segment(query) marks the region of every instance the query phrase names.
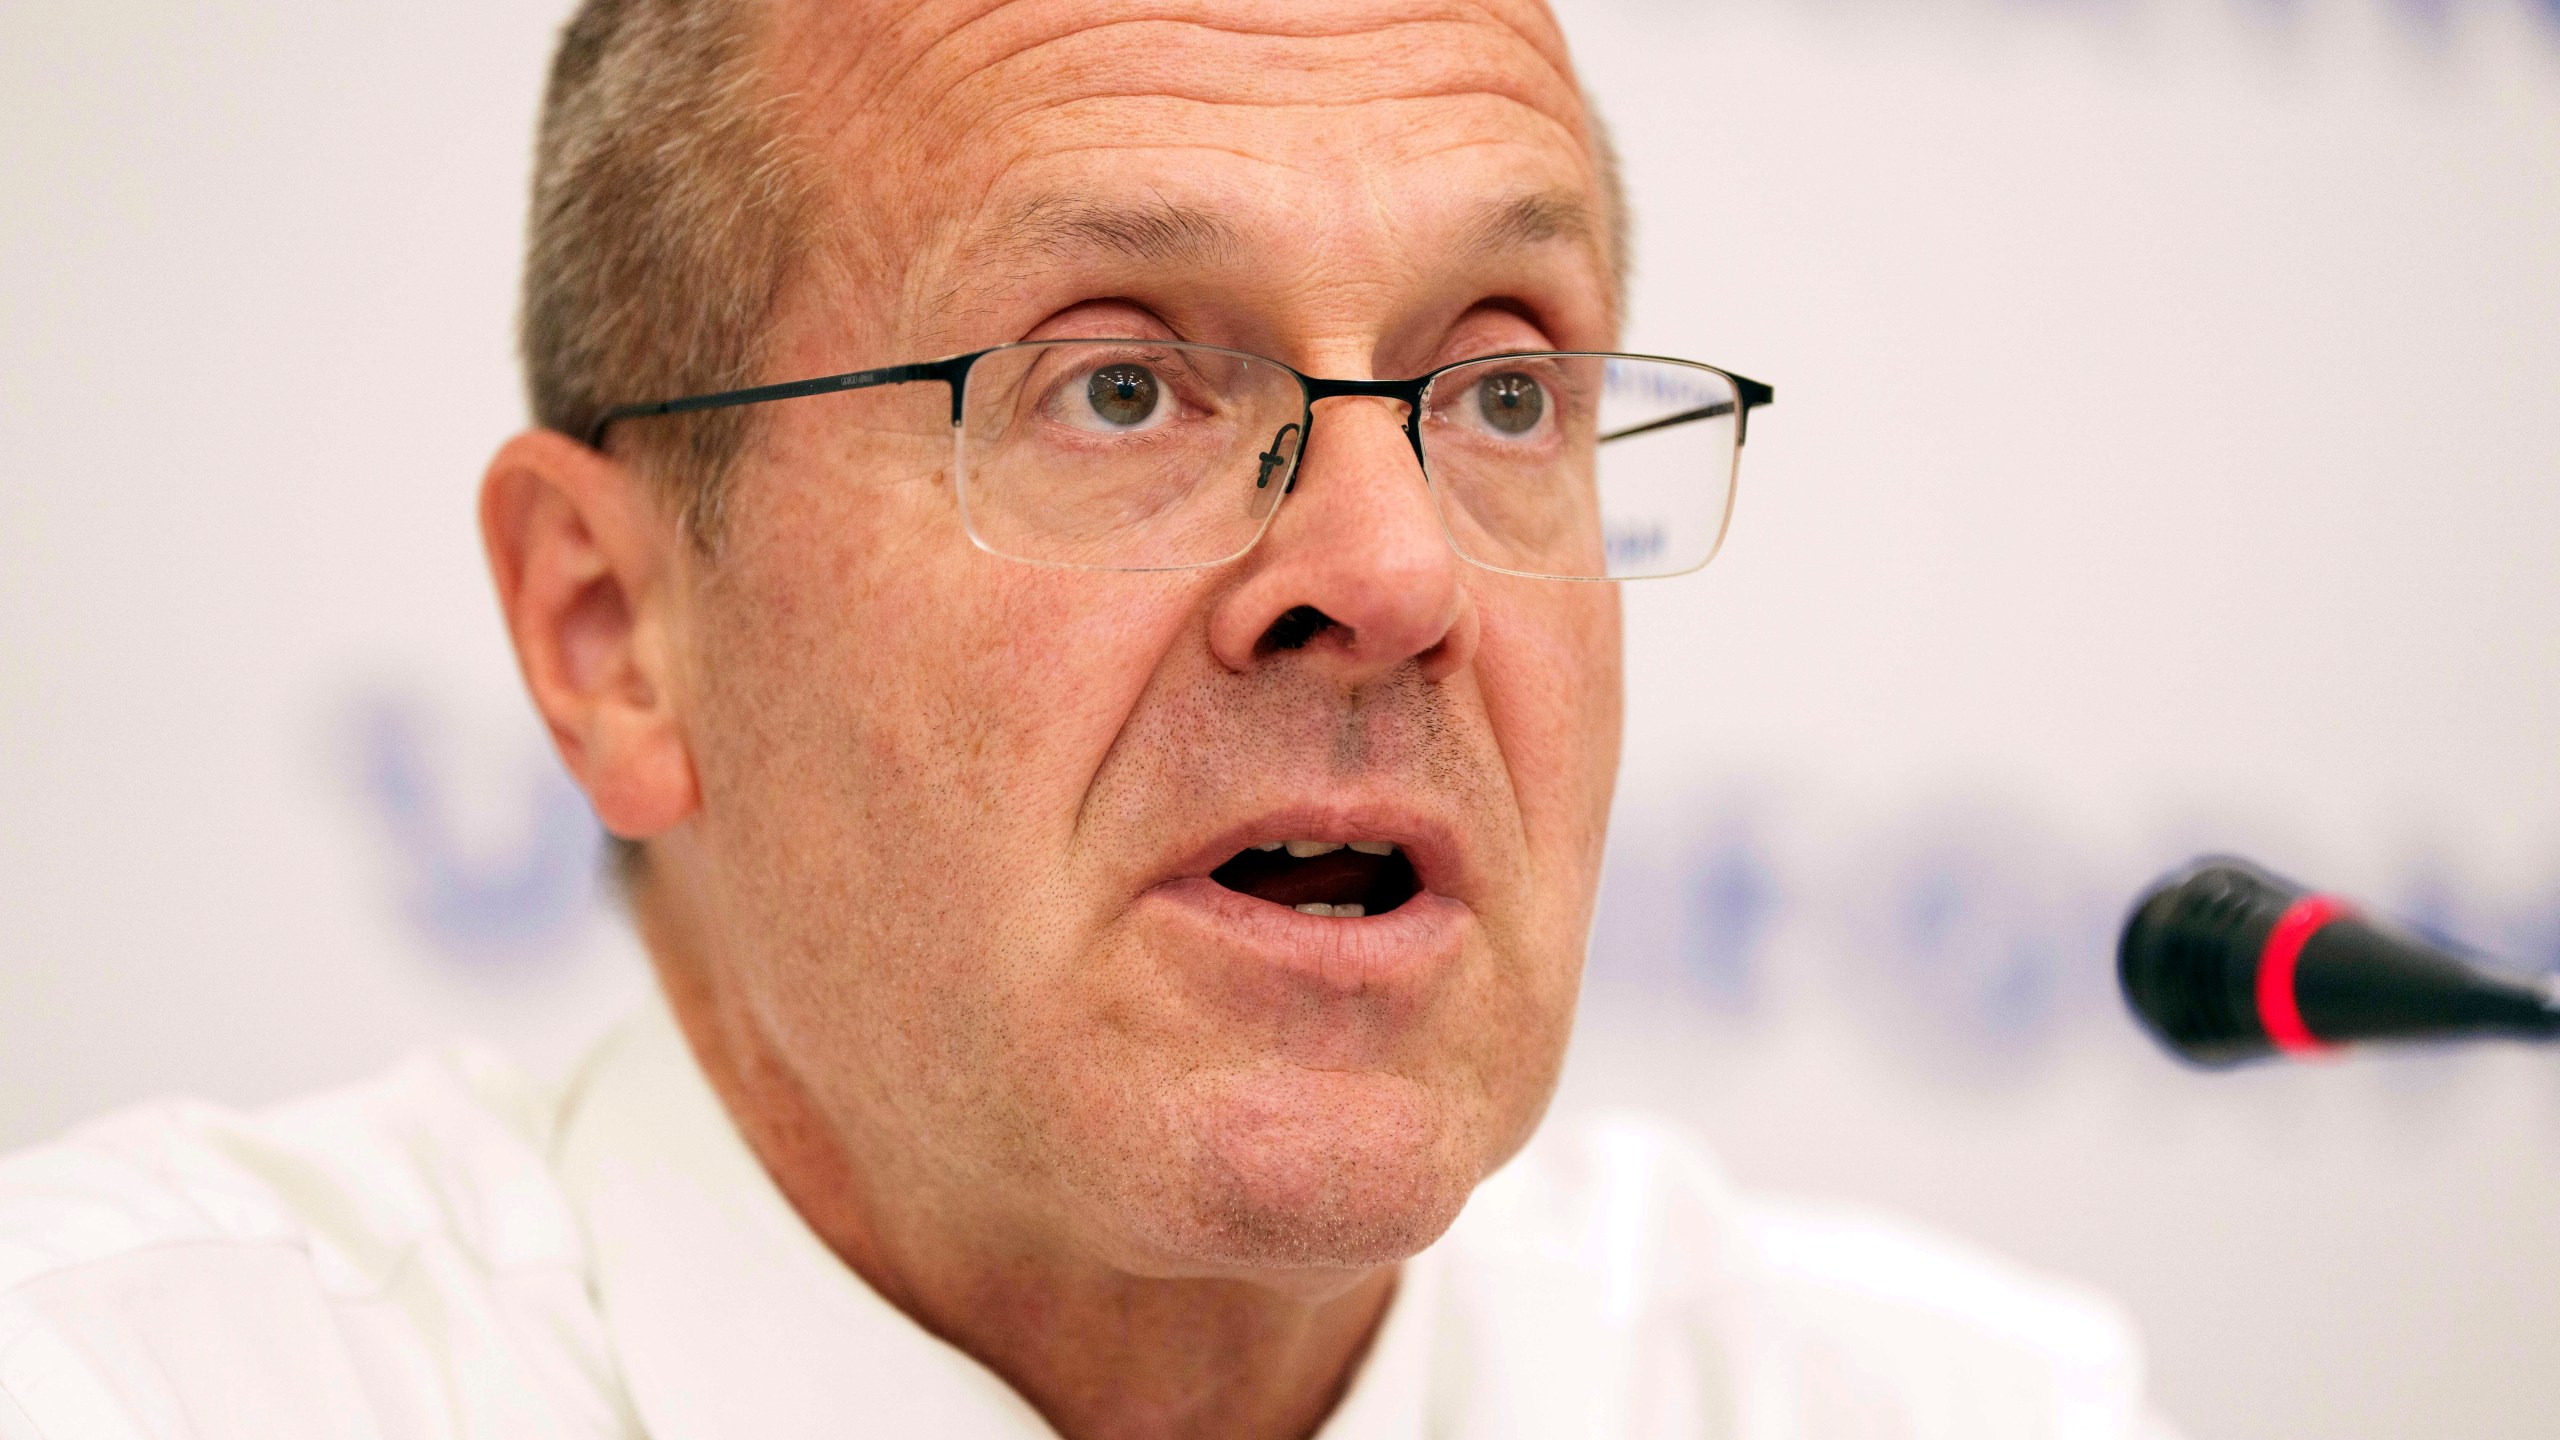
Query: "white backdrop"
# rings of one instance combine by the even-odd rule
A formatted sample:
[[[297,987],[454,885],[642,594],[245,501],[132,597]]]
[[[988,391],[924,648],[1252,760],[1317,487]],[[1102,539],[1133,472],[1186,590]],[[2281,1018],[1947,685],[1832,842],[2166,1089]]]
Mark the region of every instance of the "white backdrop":
[[[2546,0],[1938,0],[1577,0],[1566,20],[1621,141],[1643,222],[1632,346],[1695,355],[1777,383],[1782,403],[1755,423],[1734,539],[1706,577],[1630,591],[1633,694],[1621,824],[1566,1106],[1636,1102],[1688,1118],[1747,1183],[1885,1205],[2116,1290],[2147,1325],[2165,1404],[2203,1437],[2532,1436],[2560,1427],[2560,1059],[2504,1050],[2207,1078],[2176,1071],[2132,1034],[2111,997],[2109,930],[2149,874],[2197,848],[2239,848],[2535,965],[2560,968],[2560,15]],[[407,1046],[468,1030],[555,1067],[642,983],[629,941],[598,900],[593,832],[519,701],[474,551],[468,497],[487,452],[521,417],[507,335],[533,104],[558,4],[31,3],[0,9],[0,1144],[158,1090],[253,1102],[374,1070]]]

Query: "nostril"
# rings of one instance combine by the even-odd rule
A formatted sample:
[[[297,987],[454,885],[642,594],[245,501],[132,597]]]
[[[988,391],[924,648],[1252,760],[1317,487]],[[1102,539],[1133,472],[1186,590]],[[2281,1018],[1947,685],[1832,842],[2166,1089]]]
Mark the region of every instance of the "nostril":
[[[1286,611],[1271,623],[1256,645],[1258,654],[1298,650],[1329,629],[1338,628],[1338,622],[1314,607],[1302,605]]]

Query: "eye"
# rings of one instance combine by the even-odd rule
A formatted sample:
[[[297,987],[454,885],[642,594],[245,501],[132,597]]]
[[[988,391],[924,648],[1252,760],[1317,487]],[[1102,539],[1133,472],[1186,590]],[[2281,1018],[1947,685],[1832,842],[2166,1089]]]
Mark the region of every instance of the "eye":
[[[1477,404],[1483,419],[1495,431],[1508,435],[1524,435],[1535,429],[1547,409],[1545,389],[1531,376],[1518,372],[1506,372],[1487,377],[1476,385]]]
[[[1092,417],[1110,429],[1136,429],[1155,417],[1161,402],[1161,387],[1155,374],[1144,365],[1124,362],[1102,365],[1091,374],[1085,386],[1086,403]]]

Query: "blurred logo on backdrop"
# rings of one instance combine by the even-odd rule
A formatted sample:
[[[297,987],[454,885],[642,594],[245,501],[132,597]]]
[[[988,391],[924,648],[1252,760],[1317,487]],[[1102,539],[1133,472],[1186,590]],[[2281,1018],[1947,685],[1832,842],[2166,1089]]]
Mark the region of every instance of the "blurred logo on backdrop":
[[[586,801],[530,722],[468,727],[415,691],[376,687],[346,701],[340,717],[344,780],[368,821],[386,865],[387,895],[405,929],[431,953],[465,967],[536,965],[566,955],[579,933],[603,911],[602,834]]]

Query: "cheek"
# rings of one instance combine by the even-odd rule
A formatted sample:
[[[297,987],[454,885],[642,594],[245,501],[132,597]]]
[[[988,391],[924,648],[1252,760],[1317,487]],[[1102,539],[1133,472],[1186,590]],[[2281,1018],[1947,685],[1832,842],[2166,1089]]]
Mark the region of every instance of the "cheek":
[[[961,793],[932,797],[938,808],[977,789],[1003,789],[1034,812],[1074,803],[1053,784],[1018,790],[1023,772],[1089,773],[1183,620],[1181,596],[1143,593],[1123,577],[1044,569],[995,559],[972,547],[950,502],[945,471],[912,481],[857,489],[766,479],[751,503],[738,506],[711,609],[718,632],[705,647],[716,663],[704,698],[723,722],[742,720],[795,752],[818,749],[825,765],[857,763],[962,785]],[[752,694],[758,711],[792,718],[788,727],[767,726],[723,703],[722,687]]]
[[[1052,1023],[1094,938],[1069,846],[1096,771],[1154,670],[1183,633],[1192,596],[1158,581],[1040,569],[997,560],[973,549],[934,486],[920,485],[853,507],[798,493],[739,506],[708,592],[690,730],[701,761],[704,849],[718,856],[725,930],[758,939],[734,972],[804,1069],[865,1089],[884,1079],[922,1125],[980,1129],[1015,1107],[981,1091],[1002,1076],[1055,1069],[1063,1034]]]
[[[1587,909],[1617,771],[1623,706],[1620,603],[1616,586],[1524,581],[1504,581],[1478,594],[1483,631],[1477,670],[1490,722],[1517,794],[1532,859],[1546,884],[1571,890],[1576,871],[1583,880],[1582,908]]]
[[[725,831],[768,880],[765,902],[783,908],[800,895],[830,895],[866,931],[920,913],[971,928],[1024,923],[1036,897],[1056,895],[1070,837],[1097,768],[1169,647],[1183,634],[1192,596],[1160,579],[1050,570],[998,560],[972,548],[937,477],[855,493],[771,479],[736,507],[708,596],[694,742],[702,757],[705,828]],[[1031,937],[1014,934],[1004,947],[1018,955]]]

